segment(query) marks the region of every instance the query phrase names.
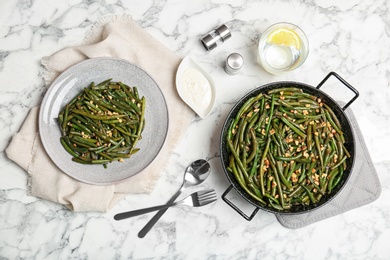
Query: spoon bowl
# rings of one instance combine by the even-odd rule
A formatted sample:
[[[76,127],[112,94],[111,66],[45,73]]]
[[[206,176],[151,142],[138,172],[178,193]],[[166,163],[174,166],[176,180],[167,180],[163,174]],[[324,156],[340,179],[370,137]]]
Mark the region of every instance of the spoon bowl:
[[[186,169],[184,177],[183,186],[186,188],[192,186],[198,185],[204,181],[208,176],[210,172],[210,165],[206,160],[200,159],[199,159],[190,164]]]

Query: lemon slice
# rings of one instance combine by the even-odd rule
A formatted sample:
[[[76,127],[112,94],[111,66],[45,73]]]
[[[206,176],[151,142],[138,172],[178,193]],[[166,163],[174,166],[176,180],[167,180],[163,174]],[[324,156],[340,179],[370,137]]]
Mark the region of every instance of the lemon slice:
[[[281,29],[276,29],[275,31],[271,32],[269,36],[268,35],[267,43],[273,44],[286,46],[289,47],[293,47],[297,49],[299,49],[301,44],[299,35],[294,31],[289,29],[283,28],[279,28]]]

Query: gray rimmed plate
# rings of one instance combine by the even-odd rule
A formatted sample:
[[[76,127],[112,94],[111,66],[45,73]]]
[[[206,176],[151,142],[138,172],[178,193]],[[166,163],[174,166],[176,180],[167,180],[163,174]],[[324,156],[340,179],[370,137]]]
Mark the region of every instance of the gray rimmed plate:
[[[160,151],[165,141],[168,129],[168,112],[166,103],[163,95],[159,87],[149,74],[139,67],[125,60],[110,58],[93,58],[79,63],[66,70],[54,80],[44,97],[40,108],[39,119],[39,129],[41,140],[46,151],[54,163],[64,172],[68,175],[80,181],[91,184],[98,185],[104,185],[113,184],[127,179],[143,170],[153,161]],[[113,162],[108,164],[107,170],[101,165],[87,165],[76,163],[71,160],[72,156],[65,151],[60,142],[61,132],[57,120],[59,111],[72,99],[77,95],[92,82],[98,83],[112,77],[112,81],[120,81],[130,86],[137,86],[140,96],[145,96],[146,100],[145,122],[146,122],[142,135],[142,139],[136,145],[141,150],[123,162]]]

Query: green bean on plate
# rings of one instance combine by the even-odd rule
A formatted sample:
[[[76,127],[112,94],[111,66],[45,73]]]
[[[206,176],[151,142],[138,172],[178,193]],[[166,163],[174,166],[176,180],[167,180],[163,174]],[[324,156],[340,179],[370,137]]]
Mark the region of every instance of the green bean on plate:
[[[92,82],[79,94],[63,107],[58,116],[58,121],[61,131],[61,136],[60,141],[65,150],[71,155],[74,162],[85,164],[101,164],[106,168],[109,162],[117,161],[121,162],[139,150],[136,146],[137,142],[142,138],[142,134],[145,124],[145,110],[146,102],[145,97],[140,97],[138,91],[137,87],[132,87],[120,82],[114,82],[110,78],[96,85]]]
[[[324,195],[330,194],[339,182],[346,169],[346,160],[351,156],[345,145],[345,137],[340,123],[332,108],[322,100],[314,95],[304,92],[301,88],[285,87],[269,90],[247,99],[240,108],[228,127],[226,139],[228,150],[228,161],[227,170],[232,173],[239,184],[248,194],[260,204],[278,211],[289,210],[296,206],[305,206],[318,203]]]

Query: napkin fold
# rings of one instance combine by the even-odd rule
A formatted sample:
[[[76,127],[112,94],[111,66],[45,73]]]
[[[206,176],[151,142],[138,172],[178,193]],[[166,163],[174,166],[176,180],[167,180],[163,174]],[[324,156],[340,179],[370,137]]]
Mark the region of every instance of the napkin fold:
[[[190,109],[179,97],[175,87],[175,73],[182,59],[175,54],[143,29],[127,15],[109,15],[101,18],[92,28],[80,46],[68,47],[42,59],[42,63],[45,69],[44,78],[48,86],[62,72],[68,68],[86,59],[98,57],[109,57],[125,59],[139,66],[149,73],[161,88],[167,103],[169,119],[169,128],[165,144],[156,158],[145,170],[125,181],[114,185],[99,186],[87,184],[76,180],[63,173],[51,160],[47,154],[40,140],[38,125],[39,106],[32,108],[29,113],[19,132],[15,134],[6,150],[7,156],[27,171],[29,178],[30,195],[62,204],[74,211],[91,211],[106,212],[125,196],[132,193],[148,193],[152,191],[172,152],[185,133],[195,114]],[[175,114],[174,111],[181,111]]]

